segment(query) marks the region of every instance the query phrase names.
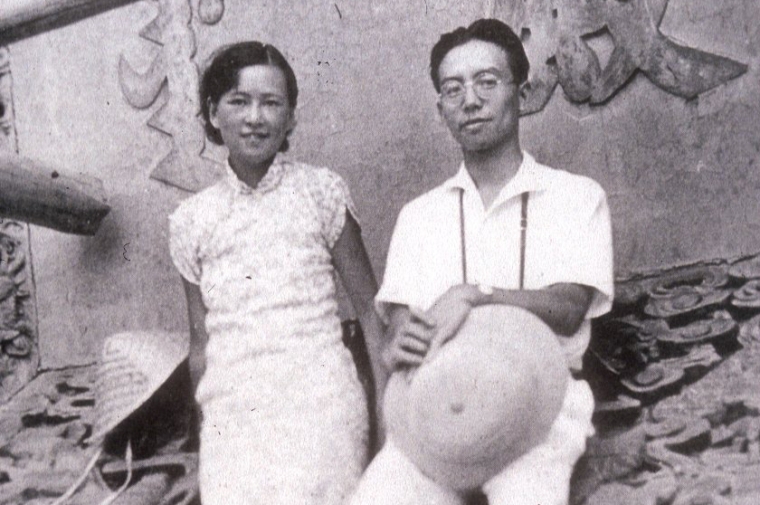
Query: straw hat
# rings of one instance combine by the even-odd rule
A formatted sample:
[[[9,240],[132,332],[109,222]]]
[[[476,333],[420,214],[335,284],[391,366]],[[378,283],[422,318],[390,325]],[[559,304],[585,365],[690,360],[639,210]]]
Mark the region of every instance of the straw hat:
[[[189,339],[186,334],[157,331],[132,331],[113,335],[104,342],[103,350],[96,377],[95,388],[96,400],[93,433],[89,439],[93,442],[97,442],[148,400],[176,369],[188,355]]]
[[[544,439],[561,408],[569,375],[564,357],[556,336],[540,319],[525,310],[507,306],[488,305],[473,309],[455,338],[446,344],[432,360],[409,372],[397,372],[392,376],[386,389],[384,407],[389,436],[423,473],[447,488],[462,490],[477,488]]]

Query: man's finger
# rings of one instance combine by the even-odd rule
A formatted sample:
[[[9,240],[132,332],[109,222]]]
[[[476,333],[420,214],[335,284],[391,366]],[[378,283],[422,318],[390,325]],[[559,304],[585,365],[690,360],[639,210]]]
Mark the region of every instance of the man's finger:
[[[424,361],[424,356],[406,351],[400,348],[393,353],[393,358],[396,367],[403,366],[418,366]]]
[[[420,339],[410,335],[409,336],[403,337],[399,340],[399,346],[400,348],[408,350],[417,354],[422,354],[424,355],[427,351],[429,346],[428,342]]]
[[[434,327],[429,327],[424,323],[413,320],[409,320],[405,325],[401,332],[401,335],[406,338],[413,338],[426,343],[429,343],[437,331]]]
[[[434,327],[436,323],[434,318],[424,311],[418,308],[410,307],[409,309],[412,320],[422,323],[426,327],[430,328]]]

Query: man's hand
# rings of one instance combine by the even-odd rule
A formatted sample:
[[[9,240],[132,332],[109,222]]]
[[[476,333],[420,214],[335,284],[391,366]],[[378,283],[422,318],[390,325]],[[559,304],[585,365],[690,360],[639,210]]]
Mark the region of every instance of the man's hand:
[[[398,306],[392,313],[390,328],[392,339],[384,354],[384,360],[388,369],[392,370],[402,366],[417,366],[422,363],[433,338],[435,329],[435,323],[425,312],[418,309]]]
[[[453,338],[479,299],[483,296],[476,286],[471,284],[462,284],[450,287],[433,305],[426,313],[429,319],[435,323],[435,331],[424,361],[429,361],[445,343]]]

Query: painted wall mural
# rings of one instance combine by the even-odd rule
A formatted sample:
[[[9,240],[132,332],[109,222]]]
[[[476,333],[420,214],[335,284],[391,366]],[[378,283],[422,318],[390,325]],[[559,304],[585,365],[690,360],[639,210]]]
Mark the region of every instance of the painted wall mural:
[[[27,224],[5,219],[0,215],[0,404],[7,400],[35,376],[39,363],[38,340],[31,265],[29,259],[29,230]],[[13,117],[12,84],[9,50],[0,46],[0,151],[17,151]]]
[[[662,34],[659,27],[670,0],[537,0],[518,2],[510,0],[495,0],[493,15],[509,23],[523,39],[532,66],[530,78],[522,97],[521,112],[527,114],[538,112],[546,105],[559,83],[567,96],[571,101],[601,104],[611,99],[638,70],[657,86],[674,95],[688,99],[746,73],[747,65],[719,55],[680,45]],[[589,44],[591,37],[611,37],[614,47],[608,60],[602,69],[599,56]]]
[[[154,0],[158,6],[159,13],[140,33],[141,37],[158,45],[161,49],[146,71],[139,73],[122,55],[118,69],[120,86],[125,97],[132,107],[140,109],[150,108],[161,97],[161,103],[147,124],[171,138],[171,149],[152,171],[151,177],[189,191],[197,191],[209,185],[221,173],[221,165],[204,157],[205,137],[202,125],[197,116],[199,109],[197,95],[198,91],[199,71],[193,60],[196,50],[195,35],[191,24],[193,11],[189,0]],[[200,20],[208,25],[220,21],[224,11],[223,0],[199,0],[198,8]]]

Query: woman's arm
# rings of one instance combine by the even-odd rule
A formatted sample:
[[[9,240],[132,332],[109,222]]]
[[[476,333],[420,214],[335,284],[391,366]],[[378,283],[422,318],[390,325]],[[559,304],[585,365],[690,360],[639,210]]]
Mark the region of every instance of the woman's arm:
[[[188,315],[190,330],[189,366],[193,395],[197,389],[198,384],[205,371],[206,365],[205,351],[208,340],[208,336],[205,326],[205,319],[207,310],[202,298],[202,294],[199,286],[190,282],[183,278],[183,285],[187,301]]]
[[[374,309],[374,297],[377,292],[377,283],[365,248],[362,240],[360,227],[351,214],[347,210],[345,224],[341,233],[332,249],[332,260],[355,310],[364,334],[371,367],[376,394],[376,407],[378,414],[382,403],[383,393],[389,373],[383,365],[381,357],[384,350],[383,331],[381,323]],[[379,417],[379,423],[383,419]]]

